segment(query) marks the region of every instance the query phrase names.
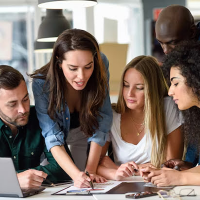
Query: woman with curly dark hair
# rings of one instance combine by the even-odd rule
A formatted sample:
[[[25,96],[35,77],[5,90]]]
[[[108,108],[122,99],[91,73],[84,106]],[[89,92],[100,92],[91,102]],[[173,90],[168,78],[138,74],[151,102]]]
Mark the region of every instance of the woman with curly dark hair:
[[[164,164],[166,167],[178,169],[181,171],[179,171],[172,169],[165,169],[165,168],[161,170],[149,168],[145,168],[140,171],[145,172],[150,172],[146,178],[153,183],[159,186],[174,185],[200,185],[200,166],[196,166],[200,164],[200,96],[200,43],[198,42],[192,43],[190,42],[175,48],[171,53],[167,56],[163,66],[163,70],[169,82],[170,79],[171,85],[168,94],[173,97],[173,99],[178,106],[178,108],[182,111],[184,119],[184,126],[185,139],[187,147],[186,160],[182,161],[177,159],[168,161]]]

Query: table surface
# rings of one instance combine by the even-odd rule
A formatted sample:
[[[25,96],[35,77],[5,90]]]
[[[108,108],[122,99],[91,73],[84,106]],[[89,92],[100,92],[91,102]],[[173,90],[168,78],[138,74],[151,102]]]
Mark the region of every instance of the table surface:
[[[39,194],[29,197],[28,196],[29,199],[46,200],[64,199],[77,200],[120,200],[128,200],[125,196],[124,194],[98,194],[91,196],[74,196],[56,195],[50,195],[66,187],[67,186],[63,185],[61,186],[51,187],[47,188]],[[174,188],[175,192],[178,194],[181,189],[186,188],[192,188],[196,191],[194,192],[198,195],[195,197],[180,197],[184,200],[189,200],[200,199],[200,186],[178,186]],[[124,182],[141,182],[144,180],[140,177],[135,177],[137,176],[133,177],[130,177],[126,179],[124,179]],[[154,196],[150,197],[144,198],[145,200],[147,199],[154,200],[158,199],[160,200],[162,199],[157,196]],[[16,200],[16,198],[2,197],[0,197],[0,200]],[[170,199],[168,198],[168,200],[172,200]]]

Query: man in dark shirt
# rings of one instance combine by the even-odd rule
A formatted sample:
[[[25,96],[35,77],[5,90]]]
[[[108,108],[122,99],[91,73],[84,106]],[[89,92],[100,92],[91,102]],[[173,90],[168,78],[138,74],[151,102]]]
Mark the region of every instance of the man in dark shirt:
[[[24,78],[20,72],[13,68],[9,66],[4,65],[0,65],[0,157],[12,157],[17,172],[17,176],[21,187],[31,187],[40,186],[44,180],[47,178],[54,183],[61,182],[65,181],[71,178],[62,170],[53,157],[51,153],[47,151],[44,139],[41,133],[34,106],[30,107],[30,103],[29,96]],[[40,166],[40,156],[44,153],[49,163],[45,166]],[[69,151],[67,147],[65,149]]]
[[[162,10],[157,19],[155,27],[156,38],[161,45],[162,48],[164,53],[166,54],[170,53],[173,48],[177,45],[182,43],[183,41],[194,40],[199,40],[200,32],[200,28],[198,23],[197,27],[194,22],[194,19],[191,13],[186,7],[179,5],[170,5]]]

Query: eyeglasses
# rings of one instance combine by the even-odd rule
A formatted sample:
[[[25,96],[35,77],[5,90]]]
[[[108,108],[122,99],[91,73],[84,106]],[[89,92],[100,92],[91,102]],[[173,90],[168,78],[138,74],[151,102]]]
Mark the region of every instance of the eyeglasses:
[[[177,199],[181,200],[181,197],[185,197],[187,196],[191,197],[196,196],[195,191],[194,189],[190,188],[184,188],[185,189],[181,189],[179,192],[179,194],[178,194],[173,190],[169,191],[161,190],[157,192],[160,197],[164,200],[168,199],[169,198]]]

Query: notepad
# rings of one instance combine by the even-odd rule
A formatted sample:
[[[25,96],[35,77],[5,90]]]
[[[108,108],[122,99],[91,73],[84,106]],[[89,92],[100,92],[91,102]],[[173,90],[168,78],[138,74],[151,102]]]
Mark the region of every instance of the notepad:
[[[108,182],[100,183],[93,183],[94,185],[94,189],[90,188],[78,188],[74,186],[70,186],[63,189],[57,192],[52,194],[53,195],[70,195],[74,194],[78,195],[91,194],[101,194],[99,193],[103,194],[107,193],[107,192],[117,186],[123,182],[119,181],[106,181]]]

